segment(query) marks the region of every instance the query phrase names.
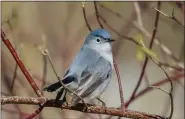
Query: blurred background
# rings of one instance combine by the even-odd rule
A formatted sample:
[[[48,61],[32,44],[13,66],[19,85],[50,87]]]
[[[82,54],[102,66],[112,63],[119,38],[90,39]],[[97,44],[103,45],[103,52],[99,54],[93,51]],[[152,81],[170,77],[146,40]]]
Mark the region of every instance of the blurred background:
[[[57,79],[46,57],[41,52],[43,48],[47,48],[51,56],[52,61],[59,76],[62,77],[82,45],[86,36],[88,35],[89,31],[85,23],[83,15],[81,2],[2,2],[2,15],[1,24],[3,29],[18,53],[24,64],[33,77],[40,89],[58,80]],[[132,93],[139,78],[143,62],[143,60],[137,58],[138,49],[135,44],[117,35],[111,28],[126,36],[137,38],[138,35],[142,35],[146,47],[149,44],[154,26],[156,11],[153,7],[157,7],[157,2],[139,2],[134,4],[134,2],[98,2],[97,5],[100,15],[105,19],[107,24],[103,23],[104,27],[111,33],[112,37],[116,40],[113,44],[113,54],[118,64],[118,67],[121,75],[124,99],[128,100]],[[173,54],[177,60],[174,60],[163,52],[161,46],[154,44],[152,51],[155,52],[160,60],[170,64],[184,66],[184,28],[173,20],[168,18],[161,14],[160,14],[158,27],[156,36]],[[37,97],[33,90],[20,70],[16,65],[15,61],[2,41],[1,50],[1,95],[12,96],[16,96]],[[167,116],[168,116],[170,111],[170,103],[169,96],[160,90],[155,89],[139,98],[130,105],[128,109]],[[105,119],[110,116],[101,116],[94,114],[86,114],[78,112],[53,108],[46,108],[34,119],[77,119],[100,118]],[[33,113],[38,106],[24,105],[5,105],[1,107],[2,111],[2,119],[22,119]],[[184,78],[178,82],[174,82],[174,112],[173,119],[184,119]],[[114,70],[111,83],[106,90],[101,96],[101,99],[105,102],[107,106],[116,107],[120,107],[120,100],[116,74]],[[166,77],[162,70],[157,66],[153,62],[149,61],[142,84],[139,90],[146,88],[150,84],[166,78]],[[161,2],[161,11],[171,16],[173,9],[175,17],[184,25],[184,2]],[[85,2],[85,8],[87,16],[87,19],[93,30],[100,27],[96,19],[95,11],[93,2]],[[143,23],[143,27],[139,26],[138,19],[138,13],[136,12],[136,8],[140,8],[141,19]],[[55,98],[55,93],[44,92],[45,97]],[[168,68],[168,72],[171,77],[179,72]],[[169,83],[160,87],[166,90],[170,89]]]

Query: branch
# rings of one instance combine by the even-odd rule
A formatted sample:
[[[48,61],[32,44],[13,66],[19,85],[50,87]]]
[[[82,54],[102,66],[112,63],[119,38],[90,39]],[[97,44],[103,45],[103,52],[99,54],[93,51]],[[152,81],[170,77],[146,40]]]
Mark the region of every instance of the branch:
[[[1,30],[1,36],[2,40],[7,47],[10,51],[16,62],[21,70],[25,76],[27,80],[31,86],[34,90],[37,95],[37,96],[42,97],[42,94],[40,90],[33,79],[29,73],[26,69],[21,60],[20,60],[18,55],[12,45],[9,40],[6,36],[2,29]]]
[[[61,108],[65,109],[78,111],[82,112],[98,114],[102,114],[118,116],[123,117],[135,119],[157,119],[155,118],[162,119],[166,119],[166,117],[158,116],[160,115],[149,114],[142,112],[135,111],[129,110],[127,110],[123,112],[121,109],[109,107],[96,106],[88,104],[88,109],[86,110],[84,110],[85,106],[83,103],[80,103],[75,106],[67,105],[62,105],[63,103],[63,101],[56,101],[52,99],[45,98],[46,101],[45,106],[46,107],[52,107]],[[24,97],[11,96],[13,97],[1,97],[1,103],[2,105],[9,104],[23,104],[36,105],[40,104],[40,100],[43,100],[43,98]]]
[[[86,23],[86,25],[89,30],[89,31],[93,31],[92,30],[87,20],[85,8],[85,3],[83,2],[81,2],[83,13],[84,18]]]
[[[135,97],[131,100],[126,101],[124,105],[125,105],[126,108],[127,106],[128,105],[132,102],[134,101],[141,96],[145,94],[145,93],[150,91],[154,89],[150,87],[148,87],[142,90],[137,94],[136,93]],[[184,78],[184,73],[178,73],[180,74],[175,74],[177,75],[171,77],[169,78],[173,80],[171,81],[178,81],[183,78]],[[151,85],[152,86],[160,86],[165,84],[169,82],[168,78],[165,79],[160,81],[159,81]]]
[[[113,58],[114,66],[116,73],[118,81],[119,91],[121,103],[121,107],[124,111],[124,101],[123,92],[121,80],[118,67],[116,61],[114,57]],[[100,16],[98,10],[96,2],[94,0],[94,3],[96,15],[97,20],[101,28],[104,28],[100,20]]]
[[[170,16],[160,10],[156,8],[154,8],[156,11],[169,18],[173,20],[181,26],[184,27],[182,24],[183,23],[179,23],[181,22],[174,16],[174,10],[173,8],[172,15]]]
[[[173,91],[173,85],[172,80],[167,73],[167,72],[164,68],[163,66],[162,66],[157,62],[153,59],[151,57],[151,60],[161,68],[165,74],[170,83],[170,88],[171,86],[170,91],[169,93],[168,93],[171,100],[171,110],[170,114],[169,119],[171,119],[173,115],[174,105],[172,93]]]
[[[143,66],[139,79],[135,88],[129,100],[132,100],[134,98],[137,91],[140,85],[144,75],[145,71],[148,61],[149,58],[147,57],[146,56]],[[153,45],[155,36],[157,31],[157,29],[159,18],[159,12],[157,12],[156,15],[155,24],[152,37],[150,42],[149,49],[151,49]],[[158,3],[158,8],[159,10],[161,5],[159,1]],[[127,106],[129,106],[128,104]]]
[[[183,67],[183,64],[181,64],[178,58],[171,52],[169,48],[162,43],[160,42],[159,38],[155,38],[155,41],[154,39],[155,44],[159,46],[165,53],[175,61],[177,62],[179,66]],[[136,45],[140,45],[140,44],[136,42],[133,38],[125,36],[121,34],[113,28],[108,24],[107,23],[105,19],[101,16],[99,17],[104,21],[107,26],[108,27],[119,36],[126,39],[131,41],[135,43]],[[148,37],[151,37],[151,34],[143,27],[145,26],[141,26],[139,25],[135,22],[133,22],[134,25],[136,29],[142,32],[142,33]],[[119,18],[123,18],[123,16],[118,13],[111,10],[112,9],[107,8],[101,4],[100,3],[100,7],[104,8],[104,9],[113,14]]]
[[[113,58],[114,66],[117,76],[119,89],[120,96],[121,104],[121,108],[124,109],[124,100],[123,93],[121,80],[119,72],[119,70],[116,63],[115,58]]]
[[[54,71],[55,75],[60,83],[64,89],[73,94],[83,102],[86,106],[87,108],[87,106],[83,98],[69,88],[64,84],[58,75],[55,69],[50,56],[49,53],[50,52],[46,49],[45,49],[42,51],[43,55],[46,55],[48,59],[53,71]]]
[[[99,12],[97,6],[96,1],[94,1],[94,4],[96,16],[98,22],[101,28],[104,28],[101,22],[100,21],[100,17]]]
[[[135,40],[131,37],[126,36],[120,33],[108,24],[104,17],[101,15],[100,16],[100,17],[107,27],[111,30],[116,34],[121,37],[134,43],[137,45],[141,46],[141,44],[140,44]]]

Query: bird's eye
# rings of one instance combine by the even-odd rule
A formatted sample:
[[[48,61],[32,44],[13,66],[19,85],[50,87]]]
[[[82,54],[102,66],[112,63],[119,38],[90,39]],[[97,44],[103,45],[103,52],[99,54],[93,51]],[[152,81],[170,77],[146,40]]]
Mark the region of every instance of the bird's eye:
[[[98,37],[96,40],[97,43],[100,43],[100,39]]]

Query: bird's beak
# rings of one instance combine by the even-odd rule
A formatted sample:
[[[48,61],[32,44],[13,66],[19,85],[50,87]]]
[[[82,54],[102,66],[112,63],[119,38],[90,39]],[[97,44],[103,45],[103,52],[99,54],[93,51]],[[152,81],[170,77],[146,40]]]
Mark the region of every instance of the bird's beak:
[[[108,39],[107,42],[114,42],[116,40],[112,39]]]

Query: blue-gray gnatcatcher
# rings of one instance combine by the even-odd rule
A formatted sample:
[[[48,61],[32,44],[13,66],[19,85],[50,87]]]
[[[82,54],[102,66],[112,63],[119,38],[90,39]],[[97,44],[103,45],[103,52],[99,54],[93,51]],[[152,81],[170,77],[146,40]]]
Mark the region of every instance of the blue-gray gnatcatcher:
[[[85,102],[89,102],[91,100],[96,98],[102,94],[108,85],[110,81],[112,76],[113,64],[112,47],[111,42],[115,41],[111,38],[111,37],[109,33],[104,29],[97,29],[93,31],[87,36],[83,46],[82,47],[68,70],[62,80],[63,83],[77,94],[82,97],[85,101]],[[61,87],[63,89],[59,81],[55,83],[48,86],[43,89],[45,91],[52,92],[57,90]],[[70,94],[71,99],[70,103],[74,105],[78,103],[80,99],[74,95]]]

